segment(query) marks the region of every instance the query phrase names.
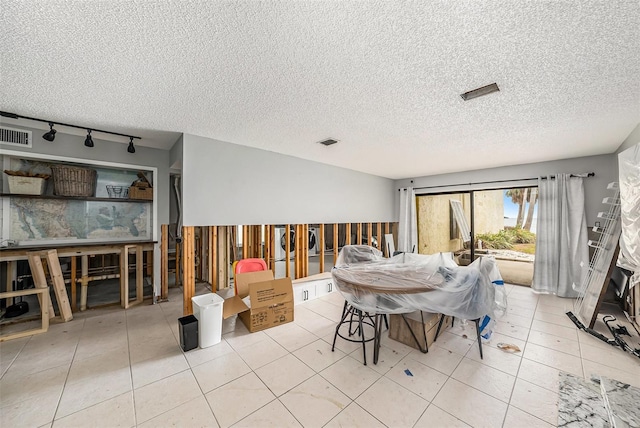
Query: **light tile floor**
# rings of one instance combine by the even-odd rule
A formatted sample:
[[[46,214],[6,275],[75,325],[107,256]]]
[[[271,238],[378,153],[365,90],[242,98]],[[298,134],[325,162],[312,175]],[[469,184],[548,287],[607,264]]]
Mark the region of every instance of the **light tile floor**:
[[[480,359],[472,328],[459,322],[423,354],[384,336],[378,365],[373,365],[370,345],[367,366],[362,365],[361,346],[338,339],[336,352],[330,352],[334,329],[344,301],[338,292],[296,307],[296,322],[250,335],[240,322],[227,323],[221,344],[184,353],[180,350],[177,319],[182,315],[181,289],[171,289],[171,301],[156,305],[147,304],[124,311],[116,307],[77,314],[72,323],[51,325],[49,333],[0,343],[0,427],[100,427],[228,426],[383,427],[542,427],[555,426],[557,418],[558,375],[559,369],[588,378],[595,373],[640,386],[640,361],[577,330],[564,313],[572,308],[572,301],[551,296],[539,296],[522,287],[508,285],[509,312],[497,326],[491,341],[484,345],[484,359]],[[522,353],[507,354],[496,347],[500,341],[520,346]]]

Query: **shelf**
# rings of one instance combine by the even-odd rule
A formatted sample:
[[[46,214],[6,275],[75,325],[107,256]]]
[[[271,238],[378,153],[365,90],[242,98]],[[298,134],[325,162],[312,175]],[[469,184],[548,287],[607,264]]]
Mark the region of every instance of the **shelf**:
[[[17,197],[22,198],[45,199],[68,200],[90,201],[113,202],[121,202],[144,203],[152,203],[154,200],[127,199],[129,198],[116,198],[94,197],[81,197],[48,195],[38,195],[20,194],[4,193],[0,193],[0,197]]]
[[[616,205],[620,205],[620,199],[617,197],[605,197],[602,202],[603,204]]]

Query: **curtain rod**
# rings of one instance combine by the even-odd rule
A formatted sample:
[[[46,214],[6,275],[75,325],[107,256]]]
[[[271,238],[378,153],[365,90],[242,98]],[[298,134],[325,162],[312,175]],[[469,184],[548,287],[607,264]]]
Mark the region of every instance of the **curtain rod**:
[[[415,187],[414,190],[423,189],[429,189],[449,187],[463,186],[467,185],[490,184],[504,183],[508,182],[521,181],[530,181],[537,180],[540,178],[537,177],[533,178],[525,178],[519,179],[499,180],[489,181],[470,183],[466,183],[446,185]],[[570,177],[577,177],[581,176],[592,177],[596,175],[593,171],[588,173],[580,174],[570,174]],[[550,175],[549,178],[554,179],[556,175]],[[548,177],[540,177],[541,179],[545,179]],[[403,189],[398,189],[399,191]]]

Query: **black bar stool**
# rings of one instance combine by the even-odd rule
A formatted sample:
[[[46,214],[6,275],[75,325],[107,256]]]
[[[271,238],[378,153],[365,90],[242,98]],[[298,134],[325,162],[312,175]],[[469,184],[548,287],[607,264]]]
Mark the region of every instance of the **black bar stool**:
[[[362,343],[364,365],[367,365],[366,356],[366,343],[374,340],[374,364],[378,363],[379,351],[383,319],[387,330],[389,327],[386,314],[372,314],[363,311],[350,304],[345,300],[341,319],[336,328],[333,340],[332,348],[332,352],[334,351],[337,338],[339,336],[343,339],[352,342],[358,342]],[[365,324],[373,328],[373,337],[365,338],[364,328]],[[348,333],[348,337],[339,331],[343,325],[347,325]],[[359,339],[352,338],[357,332]]]

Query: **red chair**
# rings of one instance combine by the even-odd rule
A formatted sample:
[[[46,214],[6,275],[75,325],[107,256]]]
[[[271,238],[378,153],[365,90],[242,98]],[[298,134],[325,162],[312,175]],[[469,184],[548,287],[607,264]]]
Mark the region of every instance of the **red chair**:
[[[236,295],[237,293],[237,288],[235,278],[235,274],[260,271],[264,271],[268,269],[266,263],[263,259],[259,258],[249,258],[240,260],[235,264],[234,277],[234,287]]]

